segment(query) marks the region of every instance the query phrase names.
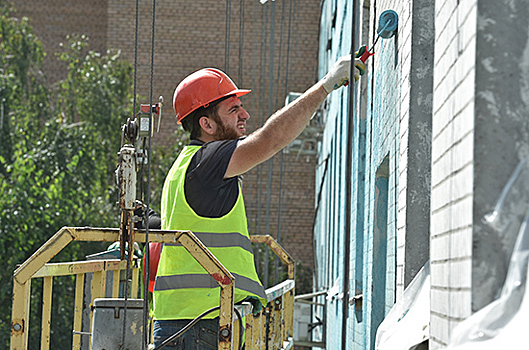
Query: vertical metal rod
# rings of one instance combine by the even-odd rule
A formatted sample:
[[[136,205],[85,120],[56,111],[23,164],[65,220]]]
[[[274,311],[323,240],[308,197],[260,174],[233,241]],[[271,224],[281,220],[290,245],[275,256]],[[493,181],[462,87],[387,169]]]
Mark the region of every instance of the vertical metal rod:
[[[242,87],[243,85],[243,54],[244,32],[244,0],[240,0],[240,12],[239,33],[239,85],[237,86]]]
[[[136,8],[135,31],[135,37],[134,64],[134,71],[133,94],[133,117],[136,113],[137,95],[137,77],[138,55],[138,43],[139,21],[139,0],[136,0]]]
[[[278,243],[281,243],[281,221],[282,199],[282,194],[284,162],[284,153],[283,148],[280,152],[280,163],[279,178],[278,209],[277,222],[276,239]],[[276,257],[274,263],[274,284],[279,284],[279,259],[280,258]]]
[[[145,265],[144,276],[145,280],[143,294],[143,335],[142,350],[147,350],[150,338],[149,333],[149,292],[150,270],[149,227],[150,197],[151,162],[151,153],[153,114],[152,105],[153,107],[154,73],[154,61],[155,39],[156,7],[156,0],[152,0],[152,15],[151,38],[150,87],[149,110],[149,126],[148,137],[147,158],[148,162],[147,179],[147,185],[145,199],[146,204],[145,213],[145,227],[146,231],[145,236]],[[132,257],[133,248],[131,251],[131,259]],[[159,117],[161,119],[161,111]]]
[[[353,145],[354,119],[355,110],[354,106],[355,102],[355,91],[354,68],[355,70],[354,54],[356,51],[356,42],[357,10],[358,12],[357,0],[352,0],[352,11],[351,16],[352,20],[351,35],[351,56],[352,54],[349,82],[349,99],[348,103],[349,109],[349,115],[347,121],[348,126],[347,129],[346,173],[345,182],[346,180],[346,204],[345,206],[346,214],[344,233],[344,263],[342,311],[342,350],[347,349],[347,325],[349,306],[350,251],[351,223],[351,205],[352,189],[351,189]]]
[[[225,39],[225,73],[229,75],[229,62],[230,40],[230,36],[231,14],[231,0],[227,0],[226,3],[226,18]]]
[[[275,8],[276,4],[273,0],[270,4],[271,8],[270,35],[269,77],[268,100],[268,117],[272,114],[274,109],[273,102],[274,59],[275,35]],[[273,163],[274,157],[273,157],[267,161],[267,198],[266,221],[266,229],[265,234],[270,235],[270,212],[273,170]],[[265,249],[265,274],[265,287],[268,287],[269,271],[269,250]]]
[[[283,175],[284,155],[283,148],[280,152],[280,159],[279,182],[278,201],[277,218],[276,239],[280,244],[281,240],[281,211],[282,209]],[[279,105],[278,98],[279,100],[279,85],[281,68],[282,54],[283,29],[285,10],[285,0],[283,0],[281,6],[282,10],[281,19],[279,47],[279,54],[277,72],[276,91],[276,95],[275,108]],[[277,284],[279,281],[279,260],[277,256],[274,260],[274,284]]]
[[[267,31],[269,17],[264,9],[268,7],[261,6],[261,13],[262,33],[264,33],[263,39],[261,40],[260,59],[260,67],[263,67],[260,71],[260,75],[259,84],[264,86],[265,80],[265,72],[264,65],[265,67],[266,61],[266,43],[268,39],[268,29]],[[262,186],[263,170],[264,164],[258,164],[258,199],[257,222],[257,233],[262,235],[261,228],[262,192]],[[260,116],[259,125],[263,125],[266,119],[264,116],[264,111],[265,89],[263,88],[260,95],[259,100],[259,114]]]
[[[112,298],[119,298],[120,280],[120,276],[121,270],[117,270],[113,271],[112,291]]]

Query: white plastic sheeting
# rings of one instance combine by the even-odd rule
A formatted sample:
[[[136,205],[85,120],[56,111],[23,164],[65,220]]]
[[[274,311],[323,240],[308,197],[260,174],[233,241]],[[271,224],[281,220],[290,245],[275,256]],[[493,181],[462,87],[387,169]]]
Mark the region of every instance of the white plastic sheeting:
[[[511,295],[501,298],[490,304],[467,319],[456,328],[454,339],[448,349],[455,350],[486,350],[499,349],[503,347],[521,348],[523,346],[529,347],[528,342],[527,328],[529,324],[529,293],[525,293],[520,304],[513,300],[519,297]],[[520,306],[519,310],[514,310],[516,305]]]
[[[524,159],[519,165],[504,189],[493,212],[485,217],[485,221],[492,227],[500,230],[513,229],[518,231],[505,282],[499,298],[469,317],[454,329],[454,334],[448,348],[452,350],[490,350],[508,346],[515,348],[529,347],[527,329],[529,322],[529,293],[525,293],[529,261],[529,166],[528,161]]]
[[[421,343],[429,338],[430,304],[430,266],[428,261],[415,277],[402,294],[378,328],[376,336],[375,345],[375,350],[407,350]]]

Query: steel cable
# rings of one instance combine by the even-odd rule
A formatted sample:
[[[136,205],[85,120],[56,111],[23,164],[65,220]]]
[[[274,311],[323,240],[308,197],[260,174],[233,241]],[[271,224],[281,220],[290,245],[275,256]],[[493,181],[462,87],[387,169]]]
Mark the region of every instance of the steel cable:
[[[134,66],[133,100],[133,114],[135,114],[137,101],[137,83],[138,49],[138,43],[139,21],[139,0],[136,0],[136,8],[135,31]],[[122,339],[120,349],[124,348],[126,333],[127,302],[128,298],[128,291],[129,293],[128,283],[131,273],[130,260],[128,256],[127,257],[126,275],[123,295],[124,297],[124,310],[122,328]]]
[[[154,62],[155,40],[156,7],[156,0],[153,0],[152,7],[151,47],[150,78],[149,118],[148,138],[147,157],[148,162],[147,175],[147,187],[145,197],[146,213],[150,212],[150,192],[151,170],[151,152],[152,138],[153,112],[152,108],[153,104],[154,74]],[[148,325],[149,323],[149,303],[148,299],[150,275],[150,260],[149,237],[149,214],[145,215],[145,248],[144,288],[143,303],[143,326],[144,340],[142,344],[142,349],[145,350],[145,346],[148,345],[149,339]],[[160,114],[158,118],[162,118]]]
[[[229,75],[229,60],[230,40],[230,36],[231,14],[231,0],[227,0],[226,3],[226,18],[225,39],[225,73]]]

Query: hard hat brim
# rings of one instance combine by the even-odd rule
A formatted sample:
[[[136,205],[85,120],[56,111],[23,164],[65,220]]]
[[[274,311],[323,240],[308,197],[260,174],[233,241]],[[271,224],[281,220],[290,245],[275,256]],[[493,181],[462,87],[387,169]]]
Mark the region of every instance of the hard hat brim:
[[[177,115],[177,124],[181,124],[181,121],[188,116],[198,109],[202,107],[206,108],[212,103],[220,99],[222,99],[229,96],[234,95],[237,97],[240,97],[247,94],[251,92],[251,90],[245,89],[236,89],[238,90],[230,91],[230,92],[223,95],[217,96],[213,99],[203,104],[205,105],[199,105],[193,108],[185,115],[180,118],[179,119]]]

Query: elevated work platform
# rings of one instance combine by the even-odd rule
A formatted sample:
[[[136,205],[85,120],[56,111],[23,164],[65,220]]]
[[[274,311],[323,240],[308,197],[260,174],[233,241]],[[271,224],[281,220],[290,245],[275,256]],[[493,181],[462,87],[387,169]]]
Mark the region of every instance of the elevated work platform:
[[[86,275],[91,273],[90,294],[90,310],[94,304],[94,300],[110,293],[114,299],[120,295],[120,271],[127,270],[127,261],[114,259],[60,263],[48,263],[52,258],[73,241],[114,242],[119,241],[119,229],[109,228],[89,228],[64,227],[52,237],[14,272],[13,303],[11,337],[11,350],[28,350],[31,288],[31,280],[37,278],[44,278],[42,313],[41,350],[50,349],[50,337],[52,326],[51,316],[53,288],[53,277],[75,275],[76,280],[73,327],[73,349],[81,349],[81,337],[93,335],[81,329],[83,321],[83,299]],[[287,279],[266,291],[268,303],[264,309],[254,315],[250,304],[234,305],[233,298],[235,279],[191,231],[175,231],[149,230],[149,242],[170,243],[179,243],[218,281],[221,291],[219,325],[219,349],[238,349],[240,333],[237,313],[244,317],[244,340],[246,349],[291,349],[293,344],[294,271],[294,262],[287,252],[270,236],[251,236],[252,243],[266,243],[288,267]],[[140,280],[139,259],[133,259],[128,268],[133,276],[125,281],[130,284],[128,299],[136,299]],[[146,233],[137,229],[134,235],[136,242],[145,243]],[[113,274],[110,292],[107,280],[109,273]],[[89,315],[90,330],[92,328],[92,311]],[[138,344],[138,349],[142,348],[142,344]],[[147,331],[152,335],[152,328]]]

